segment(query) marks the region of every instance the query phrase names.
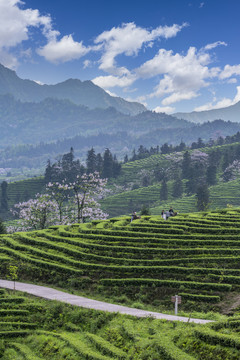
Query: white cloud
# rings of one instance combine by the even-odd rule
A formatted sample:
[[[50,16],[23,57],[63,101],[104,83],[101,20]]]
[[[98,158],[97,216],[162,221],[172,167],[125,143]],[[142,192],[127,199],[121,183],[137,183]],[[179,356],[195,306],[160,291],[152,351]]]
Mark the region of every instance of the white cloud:
[[[107,89],[118,86],[119,87],[126,87],[132,84],[136,79],[137,78],[133,75],[119,77],[117,76],[109,75],[107,76],[99,76],[92,80],[93,83],[105,89]]]
[[[175,108],[173,107],[168,106],[164,107],[157,106],[157,107],[153,109],[154,112],[161,113],[165,113],[169,114],[174,112],[175,110]]]
[[[85,47],[82,43],[83,42],[75,42],[72,37],[72,35],[66,35],[59,40],[55,39],[50,40],[47,45],[37,50],[38,54],[45,57],[48,61],[55,63],[64,62],[69,61],[74,59],[78,59],[86,54],[90,51],[90,48]]]
[[[237,83],[237,79],[236,78],[232,78],[228,80],[227,83],[232,84]]]
[[[0,0],[0,62],[7,66],[12,68],[17,66],[17,59],[16,55],[11,54],[12,49],[23,43],[25,40],[32,40],[29,34],[32,28],[38,28],[47,40],[47,44],[41,48],[37,50],[38,54],[45,57],[49,62],[63,62],[79,58],[84,55],[90,50],[83,45],[82,42],[77,42],[73,40],[72,35],[63,36],[58,42],[57,37],[61,34],[52,28],[52,20],[50,16],[42,16],[38,9],[23,9],[24,2],[18,0]],[[18,56],[21,57],[25,50],[22,48]]]
[[[212,50],[212,49],[217,47],[218,46],[222,46],[220,45],[227,46],[227,43],[226,43],[222,41],[218,41],[213,43],[208,44],[203,48],[206,50]]]
[[[188,91],[190,92],[175,92],[171,95],[163,99],[162,104],[165,105],[170,105],[170,104],[178,102],[182,100],[188,100],[194,98],[198,96],[198,94],[193,91]]]
[[[190,47],[186,55],[182,55],[178,53],[174,54],[172,50],[168,51],[164,49],[160,49],[157,55],[152,59],[146,62],[136,70],[137,75],[144,78],[154,77],[161,74],[163,77],[155,88],[153,93],[150,94],[149,97],[162,97],[167,94],[172,94],[163,100],[161,104],[166,105],[185,99],[190,99],[198,96],[198,91],[202,88],[208,86],[208,82],[205,80],[216,76],[219,73],[220,69],[215,67],[211,69],[207,66],[211,60],[210,55],[201,51],[197,52],[196,48]]]
[[[58,33],[52,30],[51,22],[51,18],[48,16],[41,16],[38,10],[28,9],[24,10],[19,7],[20,5],[25,4],[19,0],[0,0],[0,60],[3,64],[12,68],[17,65],[17,60],[15,56],[10,54],[10,49],[16,46],[29,39],[29,28],[34,27],[41,28],[41,29],[45,35],[50,37]]]
[[[105,91],[111,96],[114,97],[118,97],[118,95],[108,90]]]
[[[18,61],[16,57],[8,52],[0,48],[0,63],[12,69],[15,69],[17,66],[18,65]]]
[[[85,69],[91,66],[92,64],[93,63],[89,60],[85,60],[83,63],[83,68]]]
[[[130,56],[137,55],[138,51],[142,48],[143,44],[147,44],[152,47],[152,43],[155,39],[162,38],[168,38],[176,36],[177,34],[186,24],[184,24],[181,26],[175,24],[171,26],[160,26],[150,31],[144,28],[138,27],[133,22],[124,24],[120,27],[113,27],[110,31],[105,31],[101,34],[95,39],[95,43],[101,46],[103,53],[100,62],[100,69],[114,75],[123,75],[129,72],[125,67],[117,68],[115,61],[116,56],[123,54]]]
[[[225,79],[231,77],[233,75],[240,75],[240,64],[236,65],[233,65],[233,66],[226,64],[222,72],[220,73],[219,78],[221,79]]]
[[[201,106],[195,108],[194,111],[203,111],[207,110],[218,109],[230,106],[235,104],[240,101],[240,86],[237,86],[237,93],[234,98],[235,99],[225,98],[224,98],[220,100],[217,102],[215,102],[216,98],[215,97],[213,102],[211,102],[207,103]]]

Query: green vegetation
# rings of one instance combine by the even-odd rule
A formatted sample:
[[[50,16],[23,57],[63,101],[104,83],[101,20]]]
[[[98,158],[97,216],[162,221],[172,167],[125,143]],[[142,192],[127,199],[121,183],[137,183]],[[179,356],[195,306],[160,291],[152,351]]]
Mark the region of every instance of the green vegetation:
[[[0,289],[1,296],[0,309],[1,316],[0,329],[0,355],[2,360],[65,360],[77,360],[81,359],[108,360],[112,359],[125,360],[146,360],[150,359],[167,360],[184,360],[205,359],[234,360],[238,359],[240,343],[238,333],[240,322],[239,317],[236,316],[206,325],[196,325],[192,323],[169,322],[165,320],[155,320],[151,318],[135,318],[123,315],[80,308],[53,301],[49,301],[22,294],[18,297],[7,291]],[[203,357],[207,352],[207,357]]]
[[[172,305],[169,300],[171,295],[182,292],[184,300],[181,309],[188,312],[192,310],[204,311],[213,310],[222,312],[222,303],[229,295],[229,291],[237,293],[240,283],[240,272],[238,268],[238,264],[240,257],[240,243],[239,239],[240,221],[240,209],[226,209],[219,212],[206,212],[190,214],[181,214],[166,221],[159,216],[144,216],[140,219],[130,222],[130,217],[123,217],[83,224],[77,224],[70,226],[55,226],[50,229],[25,233],[17,233],[10,235],[1,235],[0,255],[4,258],[1,262],[2,274],[8,275],[8,269],[9,257],[5,260],[4,255],[10,257],[13,264],[18,267],[18,279],[23,280],[48,283],[102,299],[111,299],[118,304],[122,302],[130,305],[136,302],[150,309],[165,311],[172,310]]]
[[[9,275],[9,266],[18,266],[18,280],[49,284],[63,288],[70,292],[115,303],[162,312],[173,313],[172,295],[181,295],[183,302],[179,305],[180,315],[218,320],[207,325],[199,325],[155,320],[151,318],[139,319],[126,316],[79,308],[64,304],[42,300],[0,289],[0,355],[3,360],[27,359],[31,360],[126,359],[192,360],[197,359],[238,360],[240,343],[238,332],[240,328],[239,296],[240,278],[239,262],[240,258],[240,209],[224,209],[218,211],[183,214],[164,220],[160,216],[146,215],[130,223],[130,216],[67,226],[55,226],[46,230],[0,236],[0,265],[2,277]],[[219,313],[234,315],[226,317]]]

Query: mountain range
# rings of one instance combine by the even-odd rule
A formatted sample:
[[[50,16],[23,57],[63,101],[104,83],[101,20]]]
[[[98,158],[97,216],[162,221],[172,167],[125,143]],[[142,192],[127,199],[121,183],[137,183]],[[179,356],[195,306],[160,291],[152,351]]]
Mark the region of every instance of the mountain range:
[[[196,112],[196,111],[188,113],[180,112],[174,114],[172,115],[180,119],[184,119],[195,123],[204,123],[208,121],[213,121],[217,119],[221,119],[227,121],[236,122],[240,123],[240,101],[235,104],[224,108],[215,109],[211,110]]]
[[[31,80],[24,80],[18,77],[15,71],[9,69],[0,64],[0,95],[11,94],[15,97],[14,98],[23,102],[39,102],[47,98],[63,99],[67,99],[78,105],[83,105],[91,109],[97,108],[101,108],[105,109],[109,107],[113,107],[118,111],[124,114],[134,115],[147,110],[142,104],[135,102],[129,102],[119,97],[115,97],[111,96],[101,88],[90,81],[83,81],[76,79],[69,79],[55,85],[41,85]]]
[[[61,152],[65,152],[73,145],[78,157],[85,158],[86,151],[93,147],[101,153],[107,146],[115,153],[122,157],[140,145],[148,147],[161,145],[166,142],[176,145],[182,140],[188,144],[195,142],[200,136],[206,143],[211,137],[215,139],[220,136],[233,135],[240,130],[240,103],[228,108],[197,113],[179,113],[171,115],[149,111],[142,104],[130,102],[123,99],[111,96],[102,89],[91,82],[71,79],[55,85],[40,85],[33,81],[20,79],[14,71],[0,65],[0,167],[8,167],[21,166],[38,167],[46,163],[46,159],[55,157]],[[229,121],[235,119],[234,123]]]

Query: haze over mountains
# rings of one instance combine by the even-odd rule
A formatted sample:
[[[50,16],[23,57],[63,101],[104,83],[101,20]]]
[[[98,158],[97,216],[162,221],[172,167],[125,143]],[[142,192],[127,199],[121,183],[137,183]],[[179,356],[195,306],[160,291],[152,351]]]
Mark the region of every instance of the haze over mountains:
[[[195,123],[204,123],[208,121],[213,121],[217,119],[221,119],[227,121],[236,122],[240,123],[240,102],[225,108],[196,112],[196,111],[188,113],[179,112],[172,115],[180,119],[184,119]]]
[[[126,153],[131,154],[132,150],[142,145],[148,147],[160,145],[166,142],[173,145],[179,144],[182,140],[189,145],[200,137],[206,142],[211,138],[215,139],[220,136],[234,135],[240,128],[240,103],[228,108],[199,113],[168,115],[164,113],[158,113],[147,110],[142,104],[131,102],[111,96],[90,81],[83,81],[70,79],[55,85],[40,85],[33,81],[20,79],[15,72],[0,64],[0,148],[1,152],[0,167],[28,166],[33,167],[45,164],[48,158],[55,158],[58,154],[68,151],[70,147],[74,146],[77,156],[85,158],[87,150],[93,147],[101,153],[107,147],[122,158]],[[30,145],[37,146],[34,151]],[[197,116],[206,116],[198,120]],[[196,120],[203,124],[195,124]],[[27,144],[25,148],[18,146]],[[234,123],[229,120],[235,119]]]
[[[9,69],[0,64],[0,95],[11,94],[18,100],[25,102],[39,102],[47,98],[63,99],[67,99],[78,105],[84,105],[91,109],[98,108],[103,108],[114,107],[116,110],[125,114],[135,115],[146,110],[146,108],[142,104],[135,102],[129,102],[121,98],[111,96],[101,88],[90,81],[85,81],[83,82],[77,79],[69,79],[61,83],[54,85],[40,85],[34,81],[21,79],[17,76],[15,71]]]

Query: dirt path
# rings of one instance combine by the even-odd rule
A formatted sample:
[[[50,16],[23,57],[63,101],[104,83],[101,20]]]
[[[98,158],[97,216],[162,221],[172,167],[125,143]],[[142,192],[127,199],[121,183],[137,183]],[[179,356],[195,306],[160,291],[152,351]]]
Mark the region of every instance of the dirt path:
[[[205,324],[213,321],[210,320],[196,319],[171,315],[164,314],[155,312],[142,310],[119,305],[112,304],[83,297],[66,293],[64,292],[47,287],[29,284],[19,282],[15,282],[15,289],[19,291],[25,292],[36,296],[51,300],[55,300],[81,307],[109,312],[113,312],[130,315],[138,317],[152,317],[158,319],[165,319],[171,321],[193,322],[200,324]],[[13,289],[14,285],[13,281],[0,280],[0,287],[9,289]]]

